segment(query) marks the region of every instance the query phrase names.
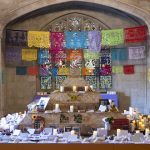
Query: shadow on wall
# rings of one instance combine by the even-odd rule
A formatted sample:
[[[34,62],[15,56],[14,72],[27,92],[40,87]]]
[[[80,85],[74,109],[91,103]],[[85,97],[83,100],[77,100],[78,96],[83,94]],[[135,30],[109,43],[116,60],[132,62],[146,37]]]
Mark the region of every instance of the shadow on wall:
[[[121,92],[117,92],[118,96],[119,104],[119,109],[122,113],[124,110],[128,110],[130,105],[131,105],[131,101],[130,96],[126,96],[125,94]]]

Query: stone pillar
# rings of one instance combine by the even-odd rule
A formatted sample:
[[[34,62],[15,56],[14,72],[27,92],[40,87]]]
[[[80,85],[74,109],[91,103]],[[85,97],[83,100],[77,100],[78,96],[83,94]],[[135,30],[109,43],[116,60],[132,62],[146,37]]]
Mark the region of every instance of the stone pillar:
[[[5,88],[4,73],[5,66],[4,63],[4,52],[3,47],[4,49],[4,43],[2,31],[0,31],[0,117],[4,115],[4,110],[5,106],[4,108],[5,96]]]
[[[147,75],[146,90],[146,98],[144,110],[145,110],[145,114],[150,114],[150,80],[148,76],[148,71],[150,68],[150,34],[148,35],[147,46]]]

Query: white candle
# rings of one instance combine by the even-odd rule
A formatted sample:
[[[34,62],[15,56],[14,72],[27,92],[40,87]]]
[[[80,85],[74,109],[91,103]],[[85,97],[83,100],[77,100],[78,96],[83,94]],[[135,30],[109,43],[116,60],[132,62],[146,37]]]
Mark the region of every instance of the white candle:
[[[93,85],[90,85],[90,87],[93,91]]]
[[[58,110],[59,108],[59,104],[55,104],[55,110]]]
[[[64,92],[64,86],[60,86],[60,92]]]
[[[57,129],[53,129],[53,135],[57,135]]]
[[[117,136],[121,136],[120,135],[121,130],[119,129],[117,129]]]
[[[76,92],[77,91],[77,87],[75,86],[73,86],[73,91]]]
[[[140,131],[138,130],[136,130],[136,133],[140,133]]]
[[[89,91],[88,90],[88,86],[85,86],[85,92]]]
[[[75,131],[73,130],[72,129],[70,133],[72,134],[70,135],[75,135]]]
[[[145,135],[148,136],[149,136],[150,131],[147,127],[145,130]]]
[[[129,107],[129,113],[132,117],[133,113],[133,108],[131,107]]]
[[[93,136],[94,138],[97,137],[97,131],[93,131]]]
[[[74,106],[72,104],[70,107],[70,112],[73,112],[74,110]]]

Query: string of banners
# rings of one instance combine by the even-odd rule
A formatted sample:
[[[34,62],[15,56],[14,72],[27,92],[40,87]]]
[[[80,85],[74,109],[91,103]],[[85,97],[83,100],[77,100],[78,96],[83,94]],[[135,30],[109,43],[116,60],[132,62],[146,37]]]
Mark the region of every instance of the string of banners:
[[[146,41],[147,37],[147,26],[140,26],[138,27],[129,28],[121,29],[116,29],[96,31],[73,31],[59,32],[37,31],[31,31],[9,30],[6,31],[6,61],[19,63],[23,61],[30,62],[37,62],[38,66],[34,65],[29,67],[23,66],[24,67],[16,66],[16,75],[39,75],[40,77],[41,89],[52,89],[52,78],[56,79],[55,80],[57,90],[63,81],[69,74],[69,68],[80,68],[80,75],[84,76],[86,81],[96,89],[99,85],[100,88],[107,89],[112,87],[112,73],[117,74],[115,73],[134,74],[134,65],[112,66],[112,61],[117,61],[136,60],[145,58],[145,46],[141,46],[123,47],[123,43],[137,43]],[[103,49],[102,46],[106,46],[113,47],[109,49]],[[120,48],[112,48],[119,45]]]

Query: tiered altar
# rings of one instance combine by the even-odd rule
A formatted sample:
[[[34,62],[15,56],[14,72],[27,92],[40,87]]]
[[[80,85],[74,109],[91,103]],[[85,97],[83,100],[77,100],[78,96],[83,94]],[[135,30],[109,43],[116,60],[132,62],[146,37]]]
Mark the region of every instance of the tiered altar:
[[[121,118],[125,118],[121,113],[117,112],[103,112],[103,113],[99,111],[98,110],[100,103],[100,93],[95,91],[90,86],[83,78],[78,75],[78,70],[71,70],[70,72],[70,76],[63,82],[60,88],[60,91],[55,91],[53,92],[49,95],[50,99],[45,112],[29,112],[24,119],[20,124],[21,125],[29,127],[33,127],[33,123],[35,118],[40,117],[44,118],[45,122],[44,126],[47,127],[53,126],[63,128],[67,126],[74,127],[80,127],[81,131],[81,135],[84,128],[95,128],[104,127],[104,122],[101,120],[105,117],[113,117],[114,119]]]

